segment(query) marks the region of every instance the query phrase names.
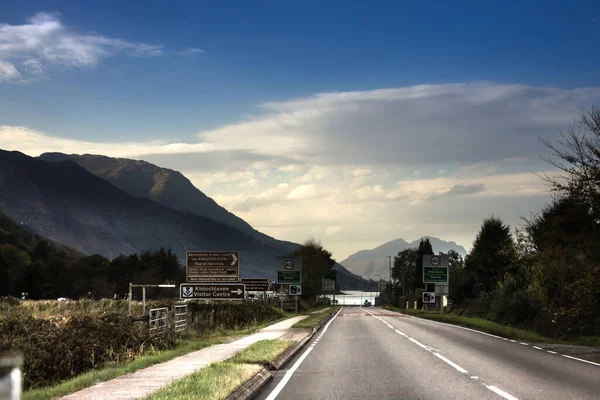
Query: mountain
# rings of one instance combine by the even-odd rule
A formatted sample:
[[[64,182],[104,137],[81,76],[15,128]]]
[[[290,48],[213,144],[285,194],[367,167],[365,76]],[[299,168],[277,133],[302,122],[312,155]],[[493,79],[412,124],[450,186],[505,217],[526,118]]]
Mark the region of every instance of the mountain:
[[[392,260],[401,251],[410,248],[418,248],[421,238],[409,243],[402,239],[396,239],[371,250],[362,250],[351,255],[341,263],[350,271],[365,278],[380,279],[374,275],[380,275],[382,279],[389,279],[389,261],[388,256],[392,256]],[[432,245],[434,252],[447,252],[452,249],[456,251],[464,257],[467,251],[461,246],[452,241],[448,242],[434,237],[428,237]]]
[[[86,154],[82,155],[71,154],[71,155],[54,152],[40,155],[40,159],[48,161],[73,161],[95,175],[111,183],[118,188],[132,196],[148,198],[158,203],[177,210],[192,213],[196,215],[206,217],[234,228],[256,239],[265,243],[280,245],[294,250],[299,246],[294,243],[277,240],[256,230],[246,222],[221,206],[194,186],[184,175],[177,171],[160,167],[145,161]]]
[[[57,266],[71,264],[84,257],[82,253],[74,249],[42,237],[34,233],[22,225],[14,221],[5,214],[0,212],[0,296],[10,294],[18,296],[23,290],[29,291],[30,282],[43,280],[45,267],[53,268]],[[52,281],[53,277],[49,277],[48,281]]]
[[[281,245],[264,243],[236,229],[208,218],[172,209],[145,198],[131,196],[105,180],[91,173],[74,162],[68,161],[54,162],[30,157],[18,152],[0,151],[0,210],[15,220],[25,225],[38,234],[75,248],[86,254],[98,253],[110,258],[123,254],[137,253],[146,250],[154,250],[160,247],[171,248],[185,263],[185,252],[191,250],[233,249],[244,253],[240,272],[242,276],[276,276],[270,267],[275,256],[289,253],[289,248]]]
[[[171,208],[141,196],[135,197],[70,160],[54,161],[29,157],[21,153],[0,150],[0,211],[32,230],[37,234],[72,247],[86,254],[96,253],[112,258],[122,254],[138,253],[147,250],[155,250],[161,247],[170,248],[185,262],[185,252],[192,250],[236,250],[242,252],[240,272],[242,277],[264,277],[275,278],[275,272],[272,268],[274,257],[291,253],[299,245],[275,240],[264,241],[209,218]],[[346,288],[350,289],[362,286],[367,282],[339,266]]]

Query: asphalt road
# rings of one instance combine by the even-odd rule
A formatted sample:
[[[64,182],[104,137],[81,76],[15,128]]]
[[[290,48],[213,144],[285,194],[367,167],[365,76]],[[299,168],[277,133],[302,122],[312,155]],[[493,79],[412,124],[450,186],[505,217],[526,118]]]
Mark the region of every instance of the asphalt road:
[[[338,315],[316,335],[263,389],[256,398],[261,400],[286,399],[539,399],[600,399],[600,365],[572,359],[529,344],[524,344],[460,327],[410,317],[374,307],[343,307]]]

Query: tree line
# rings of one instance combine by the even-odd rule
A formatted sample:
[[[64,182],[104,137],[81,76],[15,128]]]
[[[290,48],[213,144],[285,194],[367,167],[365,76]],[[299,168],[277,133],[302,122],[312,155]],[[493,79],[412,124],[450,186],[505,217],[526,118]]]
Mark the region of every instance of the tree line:
[[[600,266],[598,251],[600,247],[600,109],[593,107],[590,111],[582,115],[557,142],[544,141],[551,154],[545,159],[560,170],[560,174],[541,176],[549,185],[553,198],[543,209],[523,219],[523,223],[512,229],[495,215],[485,219],[470,251],[464,260],[454,251],[449,252],[450,264],[450,289],[449,298],[456,312],[487,318],[504,324],[533,329],[547,336],[564,338],[596,335],[600,334]],[[400,295],[416,297],[424,288],[422,281],[422,255],[435,254],[428,240],[423,240],[418,249],[410,249],[399,252],[394,261],[393,277],[398,289],[394,301],[398,302]]]

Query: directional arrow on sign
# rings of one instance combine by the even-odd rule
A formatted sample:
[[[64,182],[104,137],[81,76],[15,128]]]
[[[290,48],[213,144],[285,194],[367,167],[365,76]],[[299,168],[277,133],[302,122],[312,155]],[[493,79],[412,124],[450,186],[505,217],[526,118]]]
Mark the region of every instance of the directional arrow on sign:
[[[235,253],[231,253],[231,254],[233,258],[233,260],[231,264],[232,266],[236,264],[238,260],[238,259]]]
[[[240,295],[242,294],[242,290],[240,289],[235,290],[231,291],[231,293],[236,293],[234,294]]]

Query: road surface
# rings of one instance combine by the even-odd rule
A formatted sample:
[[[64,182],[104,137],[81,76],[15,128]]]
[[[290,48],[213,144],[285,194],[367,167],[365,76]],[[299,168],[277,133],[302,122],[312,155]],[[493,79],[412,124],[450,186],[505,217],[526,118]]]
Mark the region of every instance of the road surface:
[[[518,342],[460,327],[415,318],[373,307],[345,307],[278,373],[255,398],[262,400],[287,399],[489,399],[600,399],[600,365],[565,357],[528,343]]]

